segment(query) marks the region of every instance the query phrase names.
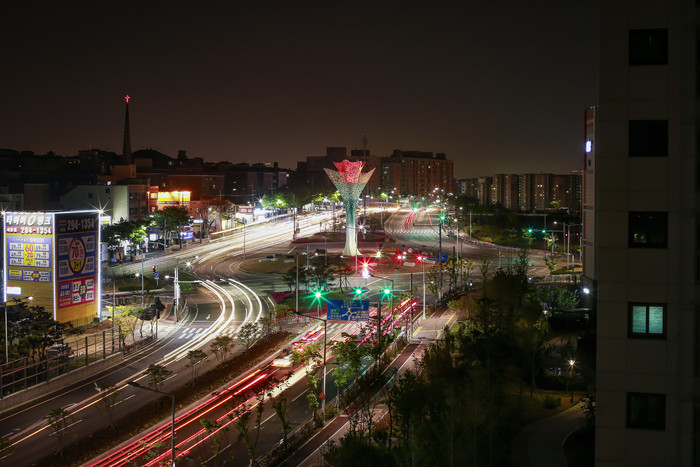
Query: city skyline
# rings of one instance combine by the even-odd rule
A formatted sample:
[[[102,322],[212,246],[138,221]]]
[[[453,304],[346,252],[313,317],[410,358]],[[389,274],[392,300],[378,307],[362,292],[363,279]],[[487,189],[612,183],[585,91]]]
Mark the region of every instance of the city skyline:
[[[567,172],[581,168],[583,110],[594,104],[594,5],[565,6],[548,1],[534,9],[520,4],[435,7],[387,4],[348,8],[338,5],[233,6],[225,4],[186,7],[136,4],[113,10],[71,2],[37,8],[17,4],[5,8],[14,19],[2,53],[13,71],[2,78],[7,92],[0,128],[0,147],[70,155],[91,147],[121,153],[125,95],[130,94],[132,151],[149,147],[173,156],[180,150],[208,161],[273,162],[292,169],[307,156],[323,154],[328,145],[360,149],[364,133],[373,155],[388,156],[395,149],[442,152],[455,162],[455,179],[496,173]]]

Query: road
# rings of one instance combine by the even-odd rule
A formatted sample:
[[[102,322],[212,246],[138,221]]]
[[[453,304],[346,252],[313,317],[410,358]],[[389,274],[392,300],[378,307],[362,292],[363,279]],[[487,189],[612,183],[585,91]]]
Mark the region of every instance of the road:
[[[57,450],[56,438],[51,436],[43,418],[52,408],[61,407],[68,409],[76,421],[70,429],[77,442],[96,430],[108,425],[108,421],[94,407],[97,399],[96,384],[106,381],[116,383],[123,400],[119,413],[130,413],[151,402],[149,394],[127,385],[128,380],[144,383],[143,371],[151,363],[165,364],[173,373],[160,389],[165,392],[186,383],[189,378],[185,357],[187,350],[205,347],[213,337],[222,333],[235,334],[237,327],[248,321],[254,321],[265,315],[271,303],[261,299],[259,293],[287,290],[280,280],[270,281],[269,277],[241,272],[238,266],[243,258],[265,252],[293,253],[306,250],[306,246],[289,246],[293,224],[289,221],[274,224],[249,226],[219,240],[144,260],[142,264],[123,265],[112,268],[115,275],[151,270],[151,266],[157,264],[164,284],[172,284],[164,277],[175,268],[188,269],[203,281],[201,291],[187,296],[188,310],[177,325],[164,319],[160,339],[143,353],[132,357],[119,367],[53,394],[0,415],[0,434],[12,441],[18,454],[9,459],[18,466],[29,465]],[[386,221],[386,229],[400,244],[420,249],[437,249],[440,235],[427,213],[397,212]],[[466,245],[464,241],[443,237],[443,251],[451,252],[452,246],[459,248],[463,257],[480,261],[499,258],[504,252],[482,245]],[[309,412],[302,397],[306,390],[304,384],[299,383],[290,389],[290,412],[296,421],[308,419]],[[329,216],[322,214],[299,219],[302,237],[318,231],[319,224]],[[387,274],[394,282],[395,291],[409,289],[410,275],[406,273]],[[262,431],[261,446],[279,441],[279,434],[271,435],[275,429]],[[265,411],[265,423],[274,425],[276,418]],[[247,454],[238,445],[236,459],[246,458]],[[351,278],[355,285],[366,285],[360,276]],[[343,244],[328,244],[328,250],[342,249]],[[375,282],[385,282],[380,278],[373,278]],[[216,364],[212,358],[207,365]],[[336,336],[341,331],[332,329]],[[440,329],[436,328],[432,332],[438,334]],[[335,389],[329,387],[330,396]],[[270,436],[265,443],[262,438]]]
[[[189,268],[202,279],[200,290],[186,296],[187,307],[184,315],[180,316],[176,325],[170,315],[160,319],[159,340],[142,352],[127,359],[117,367],[66,388],[57,388],[56,392],[19,406],[0,414],[0,435],[12,442],[16,453],[5,460],[19,466],[30,465],[54,453],[59,445],[46,423],[45,416],[54,408],[63,408],[69,411],[73,420],[70,430],[72,440],[78,442],[97,430],[109,426],[109,420],[95,408],[98,397],[97,385],[107,382],[116,384],[122,400],[115,421],[123,414],[128,414],[150,403],[153,399],[141,391],[126,384],[129,380],[139,382],[146,386],[144,371],[151,363],[165,365],[172,373],[160,389],[166,392],[187,382],[190,376],[186,358],[187,351],[202,348],[208,351],[208,344],[216,335],[227,334],[234,335],[241,324],[260,319],[267,311],[267,306],[252,289],[242,282],[232,278],[233,271],[226,269],[228,263],[236,264],[231,258],[243,254],[243,231],[215,242],[191,247],[163,256],[156,256],[135,264],[115,266],[105,273],[105,277],[133,274],[157,265],[164,284],[169,285],[165,277],[174,267]],[[263,250],[281,242],[288,242],[291,236],[291,222],[277,224],[273,230],[263,224],[247,228],[246,253]],[[307,217],[301,224],[302,234],[318,229],[318,219],[326,219],[325,215]],[[204,371],[216,362],[210,358],[200,371]]]

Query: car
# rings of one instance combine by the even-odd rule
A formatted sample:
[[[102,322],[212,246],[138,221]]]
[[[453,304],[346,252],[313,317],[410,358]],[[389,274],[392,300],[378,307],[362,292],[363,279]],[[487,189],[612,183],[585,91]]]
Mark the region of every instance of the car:
[[[272,365],[273,367],[280,368],[288,368],[292,366],[291,355],[287,355],[287,356],[277,358],[273,360]]]

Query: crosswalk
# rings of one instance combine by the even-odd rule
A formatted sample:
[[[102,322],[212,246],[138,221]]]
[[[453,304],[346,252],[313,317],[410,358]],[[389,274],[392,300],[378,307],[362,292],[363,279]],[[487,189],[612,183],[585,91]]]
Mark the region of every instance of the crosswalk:
[[[180,332],[176,336],[176,338],[186,340],[193,340],[197,338],[208,330],[208,327],[183,327]],[[233,336],[236,328],[227,328],[216,334],[219,335],[228,335]]]

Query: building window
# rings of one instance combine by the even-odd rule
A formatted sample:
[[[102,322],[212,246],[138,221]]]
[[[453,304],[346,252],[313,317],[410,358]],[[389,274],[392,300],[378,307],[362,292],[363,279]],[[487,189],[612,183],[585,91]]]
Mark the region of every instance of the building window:
[[[649,30],[629,30],[629,65],[664,65],[668,63],[668,31],[665,29],[653,29]]]
[[[665,430],[665,394],[635,393],[627,393],[627,428],[633,428],[655,430]]]
[[[628,333],[629,337],[656,338],[665,339],[666,324],[665,323],[666,318],[665,305],[661,304],[650,304],[630,303],[629,308]]]
[[[664,120],[631,120],[629,123],[629,155],[633,157],[664,157],[668,155],[668,121]]]
[[[667,248],[667,212],[629,212],[629,229],[628,246],[631,248]]]

